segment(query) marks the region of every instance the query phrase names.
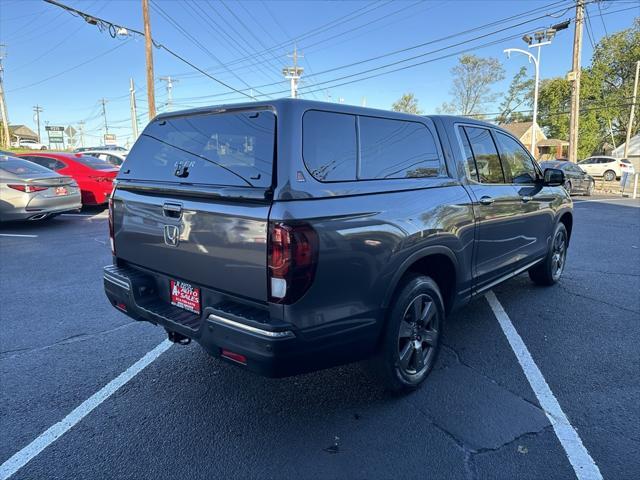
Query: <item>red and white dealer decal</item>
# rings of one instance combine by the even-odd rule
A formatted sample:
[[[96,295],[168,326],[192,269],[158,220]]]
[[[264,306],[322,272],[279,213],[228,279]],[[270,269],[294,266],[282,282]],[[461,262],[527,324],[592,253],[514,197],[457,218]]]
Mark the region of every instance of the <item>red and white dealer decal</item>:
[[[197,314],[200,314],[200,289],[194,287],[189,283],[174,280],[170,280],[171,304]]]

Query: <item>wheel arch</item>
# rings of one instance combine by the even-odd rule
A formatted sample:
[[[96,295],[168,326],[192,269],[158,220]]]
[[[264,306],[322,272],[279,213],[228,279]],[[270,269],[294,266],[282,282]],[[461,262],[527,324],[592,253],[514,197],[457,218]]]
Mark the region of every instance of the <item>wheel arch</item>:
[[[559,223],[563,223],[567,231],[568,241],[571,239],[573,224],[573,215],[571,211],[565,211],[560,214],[558,221]]]
[[[429,246],[416,252],[411,255],[403,262],[394,275],[385,295],[383,306],[386,307],[391,303],[398,289],[402,284],[402,279],[408,274],[412,273],[425,275],[431,277],[437,284],[441,292],[447,313],[452,309],[457,292],[459,279],[461,278],[459,270],[459,263],[457,258],[452,250],[445,246]]]

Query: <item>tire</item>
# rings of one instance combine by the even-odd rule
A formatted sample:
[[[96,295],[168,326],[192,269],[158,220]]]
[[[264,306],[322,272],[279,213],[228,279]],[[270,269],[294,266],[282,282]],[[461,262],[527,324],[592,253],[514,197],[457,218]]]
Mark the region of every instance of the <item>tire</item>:
[[[595,183],[594,181],[590,181],[588,186],[585,192],[585,196],[591,196],[595,187]]]
[[[42,146],[41,149],[42,150],[47,150],[47,147],[46,146]]]
[[[394,392],[404,392],[413,390],[420,386],[434,366],[439,352],[445,313],[443,300],[438,286],[429,276],[411,275],[404,282],[395,296],[389,308],[386,327],[379,353],[372,362],[374,372],[380,379],[386,388]]]
[[[571,181],[566,181],[564,185],[564,187],[568,194],[571,195],[572,191],[572,186]]]
[[[568,243],[568,236],[566,228],[562,222],[559,222],[554,231],[550,248],[544,260],[533,267],[528,271],[531,280],[538,285],[545,286],[550,286],[556,283],[560,278],[565,268]]]
[[[612,170],[608,170],[604,172],[603,176],[605,181],[614,181],[616,178],[616,173]]]

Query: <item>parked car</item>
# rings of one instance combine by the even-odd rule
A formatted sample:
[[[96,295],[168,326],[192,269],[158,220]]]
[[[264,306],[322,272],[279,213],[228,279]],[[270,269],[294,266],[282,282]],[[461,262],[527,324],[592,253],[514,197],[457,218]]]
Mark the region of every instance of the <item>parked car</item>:
[[[0,155],[0,221],[29,220],[43,220],[64,212],[80,209],[82,205],[80,190],[76,182],[71,177],[62,175],[23,159],[5,155]]]
[[[34,140],[22,139],[16,142],[12,142],[11,145],[14,148],[21,148],[35,150],[46,150],[47,146],[38,142]]]
[[[110,151],[114,151],[127,152],[128,150],[123,147],[115,145],[102,145],[104,146],[81,147],[74,149],[74,153],[80,153],[88,151],[97,150],[106,151],[104,150]]]
[[[603,177],[605,181],[613,181],[620,178],[622,174],[626,172],[631,174],[635,173],[634,167],[628,159],[617,159],[613,157],[603,156],[594,156],[578,162],[578,165],[590,175],[595,176]]]
[[[84,155],[91,156],[107,162],[115,166],[120,167],[125,159],[128,152],[115,151],[95,150],[89,150],[81,152]]]
[[[81,190],[83,205],[96,205],[105,204],[109,199],[118,168],[104,161],[93,157],[80,154],[46,152],[35,154],[19,154],[20,157],[57,172],[71,177],[77,182]]]
[[[580,193],[589,196],[591,195],[595,186],[595,182],[594,178],[585,172],[580,166],[568,161],[546,161],[540,162],[541,169],[552,168],[560,169],[564,172],[565,178],[564,186],[569,194]]]
[[[114,263],[104,268],[104,287],[111,305],[133,318],[165,327],[172,342],[198,341],[210,354],[267,376],[285,376],[367,358],[391,390],[414,389],[424,380],[436,361],[446,315],[510,277],[527,270],[534,283],[551,286],[562,276],[573,223],[571,198],[563,187],[564,171],[550,167],[543,171],[516,137],[494,125],[462,117],[436,116],[426,117],[337,104],[287,99],[161,114],[147,126],[122,165],[109,207],[109,230]]]

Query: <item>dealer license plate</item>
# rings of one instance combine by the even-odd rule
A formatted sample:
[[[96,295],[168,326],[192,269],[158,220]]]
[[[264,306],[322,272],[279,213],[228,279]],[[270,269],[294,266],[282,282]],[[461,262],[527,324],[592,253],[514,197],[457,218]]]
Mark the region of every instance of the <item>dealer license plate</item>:
[[[196,314],[200,314],[201,306],[200,289],[192,286],[191,284],[185,282],[174,280],[170,280],[170,292],[171,304]]]

